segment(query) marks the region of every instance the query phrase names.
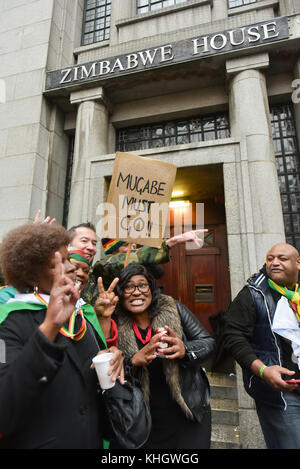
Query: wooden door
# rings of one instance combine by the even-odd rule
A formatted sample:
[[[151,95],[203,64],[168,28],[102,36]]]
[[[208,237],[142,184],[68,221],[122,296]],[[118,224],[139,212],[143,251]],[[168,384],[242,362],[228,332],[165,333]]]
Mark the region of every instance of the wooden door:
[[[171,261],[164,265],[165,275],[156,282],[161,286],[163,292],[177,299],[187,306],[195,315],[208,331],[212,332],[209,317],[221,311],[227,309],[230,299],[230,283],[225,223],[220,225],[208,226],[208,232],[205,237],[205,245],[200,249],[195,249],[187,250],[184,244],[176,246],[171,249]]]

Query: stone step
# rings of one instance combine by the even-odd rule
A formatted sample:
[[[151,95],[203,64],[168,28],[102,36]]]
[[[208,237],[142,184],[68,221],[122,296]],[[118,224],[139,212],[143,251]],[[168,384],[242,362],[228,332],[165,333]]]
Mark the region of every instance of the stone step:
[[[239,418],[237,394],[236,381],[236,376],[232,373],[228,374],[220,373],[208,373],[207,374],[210,382],[211,390],[212,427],[211,449],[240,449],[239,430]]]
[[[211,449],[221,449],[226,448],[239,449],[240,447],[239,430],[239,426],[230,425],[224,424],[212,424]]]
[[[212,423],[215,424],[221,424],[237,426],[239,423],[239,415],[238,411],[227,410],[219,409],[212,409]]]
[[[221,397],[222,398],[211,398],[211,409],[228,410],[237,411],[238,409],[238,403],[237,399],[229,399]]]
[[[210,449],[241,449],[241,446],[239,442],[220,441],[211,441],[211,444]]]
[[[211,399],[217,399],[232,400],[236,400],[237,398],[237,391],[236,387],[231,386],[227,386],[211,385]]]
[[[236,385],[236,375],[233,373],[228,373],[230,374],[225,373],[215,372],[206,372],[208,378],[211,386],[217,385],[218,386],[224,386],[235,387]]]

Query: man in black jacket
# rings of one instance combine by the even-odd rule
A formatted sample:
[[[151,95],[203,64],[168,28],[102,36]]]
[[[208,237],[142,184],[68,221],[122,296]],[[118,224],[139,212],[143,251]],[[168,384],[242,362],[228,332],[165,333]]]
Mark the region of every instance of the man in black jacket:
[[[245,390],[255,401],[258,415],[268,449],[300,448],[300,388],[296,381],[287,383],[287,380],[295,380],[300,379],[300,353],[299,349],[300,341],[300,335],[299,322],[297,317],[300,310],[300,296],[297,292],[300,263],[299,253],[292,245],[281,243],[272,247],[267,253],[265,266],[256,274],[249,279],[247,284],[239,293],[230,306],[226,316],[226,323],[224,331],[224,346],[242,367]]]

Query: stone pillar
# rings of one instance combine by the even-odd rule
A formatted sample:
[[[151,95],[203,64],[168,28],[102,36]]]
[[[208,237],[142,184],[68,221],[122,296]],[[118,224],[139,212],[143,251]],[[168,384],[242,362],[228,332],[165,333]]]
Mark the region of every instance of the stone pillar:
[[[240,233],[241,239],[251,239],[251,243],[243,246],[243,257],[248,259],[249,266],[256,271],[262,266],[267,251],[272,245],[285,240],[282,210],[270,121],[270,116],[265,76],[263,70],[269,66],[269,56],[264,53],[229,60],[225,63],[229,80],[229,105],[231,128],[231,135],[241,140],[241,144],[244,149],[240,164],[248,174],[249,192],[242,190],[238,197],[243,198],[246,193],[249,200],[242,201],[247,210],[245,217],[245,223]],[[240,367],[236,365],[237,374],[240,430],[240,439],[242,448],[266,448],[255,408],[254,400],[250,398],[244,389]],[[252,270],[249,274],[256,273]]]
[[[300,13],[300,4],[299,0],[280,0],[279,2],[280,16],[291,15],[296,13]]]
[[[254,55],[226,61],[227,72],[229,77],[229,104],[231,127],[231,135],[241,139],[245,144],[249,175],[252,211],[254,242],[254,252],[249,255],[256,259],[257,268],[262,266],[267,251],[274,243],[285,241],[285,236],[281,202],[270,121],[270,116],[265,76],[261,70],[269,66],[269,58],[267,53]]]
[[[119,39],[118,24],[120,20],[128,19],[134,17],[136,14],[136,0],[125,0],[117,2],[112,2],[111,9],[111,18],[110,41],[110,45],[115,45],[119,43]]]
[[[295,87],[293,90],[292,96],[292,100],[294,104],[295,118],[296,129],[299,147],[300,149],[300,57],[299,57],[296,63],[295,69],[294,71]]]
[[[73,92],[70,99],[72,104],[78,104],[77,116],[73,165],[68,225],[69,226],[83,222],[90,221],[88,211],[88,184],[89,174],[87,174],[89,167],[89,160],[96,156],[108,153],[108,110],[103,88],[98,87],[96,88]]]

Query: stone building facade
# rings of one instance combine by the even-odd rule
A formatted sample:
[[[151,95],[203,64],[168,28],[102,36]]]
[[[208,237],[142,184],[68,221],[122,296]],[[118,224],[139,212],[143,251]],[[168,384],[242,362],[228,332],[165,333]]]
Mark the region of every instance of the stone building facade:
[[[300,189],[299,172],[300,110],[300,0],[1,0],[0,27],[0,237],[14,227],[33,220],[38,209],[68,226],[89,220],[97,225],[101,217],[98,207],[106,198],[116,151],[126,151],[176,164],[178,168],[177,186],[183,186],[193,203],[204,202],[208,208],[207,225],[223,225],[229,273],[228,294],[233,298],[249,276],[261,267],[267,248],[286,239],[300,249]],[[241,436],[244,447],[259,447],[262,443],[252,403],[239,387]]]

